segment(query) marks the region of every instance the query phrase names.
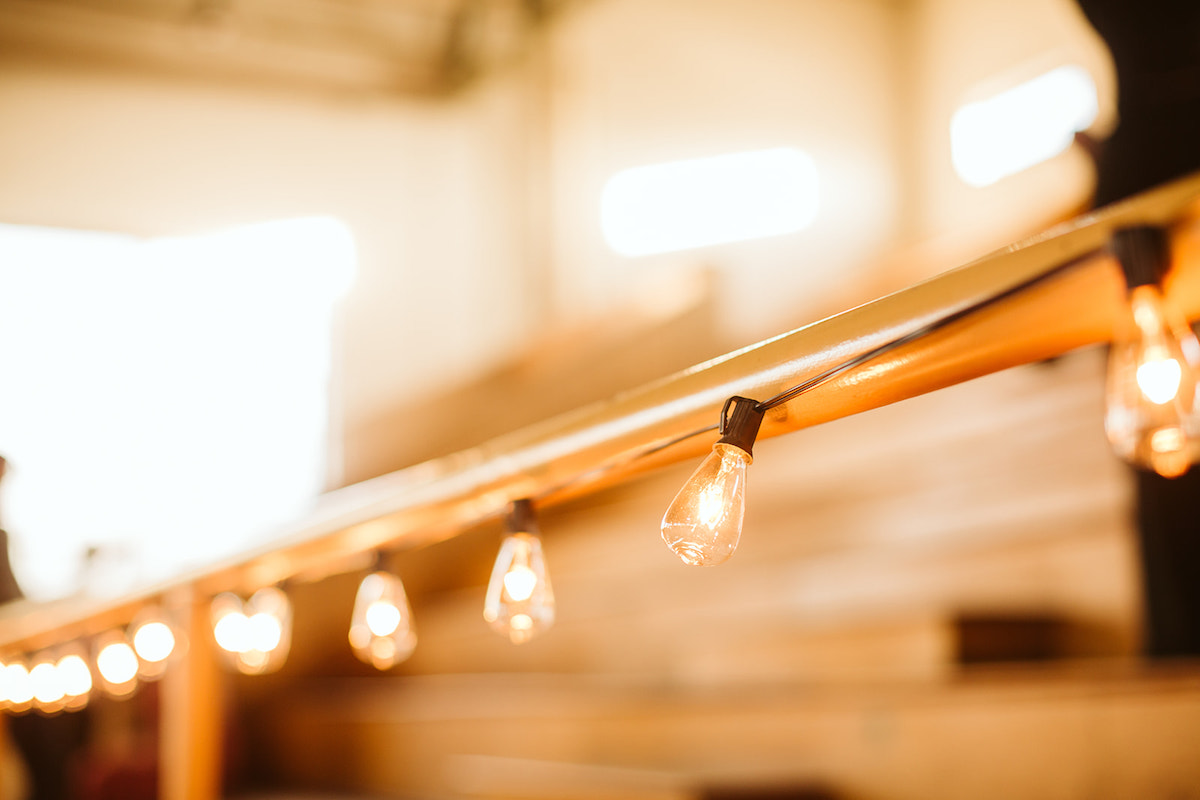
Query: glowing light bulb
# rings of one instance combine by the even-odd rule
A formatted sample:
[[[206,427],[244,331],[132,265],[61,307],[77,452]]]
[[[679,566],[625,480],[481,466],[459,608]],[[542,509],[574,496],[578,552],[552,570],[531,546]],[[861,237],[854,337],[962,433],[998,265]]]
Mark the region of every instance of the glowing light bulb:
[[[523,564],[514,564],[505,574],[503,580],[505,589],[509,597],[514,601],[521,602],[529,599],[532,594],[537,582],[537,576],[533,570]]]
[[[723,563],[732,556],[739,543],[744,518],[746,469],[753,461],[751,451],[764,414],[755,401],[739,397],[731,397],[720,414],[722,437],[677,494],[664,515],[661,527],[663,541],[686,564],[694,566],[710,566]]]
[[[415,649],[417,640],[412,621],[412,612],[401,580],[395,575],[384,570],[378,570],[366,576],[358,587],[348,639],[357,658],[380,669],[387,669],[408,658]]]
[[[241,611],[230,611],[219,618],[214,626],[214,638],[220,647],[230,653],[240,653],[249,650],[251,640],[249,620]]]
[[[279,620],[272,614],[265,612],[259,612],[250,617],[248,621],[249,641],[250,649],[266,652],[274,650],[280,643],[282,636],[282,626]]]
[[[508,518],[509,533],[503,540],[493,570],[485,598],[484,619],[499,633],[506,636],[515,644],[523,643],[551,626],[555,618],[555,602],[531,505],[527,499],[515,502]]]
[[[400,610],[390,602],[378,600],[371,603],[366,610],[366,623],[368,628],[373,635],[379,637],[387,636],[392,633],[398,628],[402,618]]]
[[[1114,326],[1114,337],[1109,356],[1105,423],[1106,433],[1116,453],[1130,462],[1170,478],[1183,474],[1200,456],[1200,394],[1197,390],[1197,380],[1200,375],[1200,341],[1164,297],[1155,280],[1165,269],[1167,257],[1165,236],[1155,228],[1130,228],[1115,233],[1112,246],[1123,267],[1130,289],[1123,315]]]
[[[746,468],[752,461],[750,454],[732,445],[718,443],[685,484],[667,510],[662,521],[662,536],[667,545],[684,563],[695,566],[708,566],[723,563],[731,557],[739,542],[743,523]]]
[[[218,646],[228,654],[243,653],[250,649],[250,636],[249,619],[245,612],[244,603],[237,595],[227,592],[217,595],[213,600],[210,613],[213,627],[213,637]]]
[[[28,668],[21,662],[7,664],[4,674],[7,701],[13,711],[19,712],[29,708],[34,698],[34,689]]]
[[[57,669],[66,697],[73,699],[86,699],[93,686],[93,681],[91,671],[83,657],[73,653],[63,656],[57,663]]]
[[[134,649],[139,657],[144,661],[156,664],[165,661],[175,649],[176,641],[174,633],[167,623],[157,620],[152,620],[136,626],[132,637]]]
[[[292,630],[292,605],[285,592],[278,587],[266,587],[255,592],[245,604],[246,628],[246,639],[242,644],[247,648],[239,651],[236,660],[237,669],[248,674],[263,674],[278,670],[285,662],[290,651]]]
[[[110,694],[117,697],[127,696],[136,689],[139,663],[136,654],[123,635],[113,631],[98,642],[95,661],[104,689]]]
[[[49,656],[34,665],[29,674],[35,702],[40,710],[47,713],[53,713],[62,709],[66,694],[54,660]]]
[[[239,671],[248,674],[263,674],[277,670],[285,663],[291,645],[292,607],[286,593],[275,586],[258,590],[245,604],[236,594],[224,593],[214,598],[211,611],[214,640],[227,655],[228,662]]]

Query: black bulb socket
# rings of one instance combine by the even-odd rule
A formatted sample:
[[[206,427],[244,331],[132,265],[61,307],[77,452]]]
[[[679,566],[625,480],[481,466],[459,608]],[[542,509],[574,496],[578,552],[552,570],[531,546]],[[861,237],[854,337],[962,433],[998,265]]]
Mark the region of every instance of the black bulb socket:
[[[1170,267],[1169,240],[1166,230],[1159,226],[1141,225],[1121,228],[1114,231],[1110,239],[1109,250],[1117,259],[1121,267],[1128,290],[1147,285],[1158,286]]]
[[[752,456],[752,449],[765,414],[765,409],[761,408],[756,400],[738,396],[729,397],[723,406],[718,430],[722,435],[716,442],[736,446]]]
[[[522,533],[539,534],[537,522],[532,501],[527,497],[511,502],[506,518],[506,528],[509,533]]]

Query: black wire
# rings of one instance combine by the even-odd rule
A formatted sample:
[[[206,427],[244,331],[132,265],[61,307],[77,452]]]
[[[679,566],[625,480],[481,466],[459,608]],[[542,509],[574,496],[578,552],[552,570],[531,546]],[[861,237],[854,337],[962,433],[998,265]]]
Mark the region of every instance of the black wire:
[[[784,404],[873,359],[925,337],[973,314],[1029,289],[1062,273],[1095,255],[1096,251],[1092,251],[1060,264],[1049,270],[927,324],[832,367],[756,405],[757,410],[766,411]],[[618,462],[610,463],[585,472],[540,493],[538,497],[546,497],[588,478],[601,475],[674,446],[687,440],[720,429],[717,423],[679,435],[636,452]]]
[[[899,337],[858,355],[757,404],[757,410],[766,411],[783,404],[839,376],[880,356],[918,340],[975,313],[1035,286],[1092,257],[1096,250],[1057,265],[1051,269],[957,311],[947,315]]]

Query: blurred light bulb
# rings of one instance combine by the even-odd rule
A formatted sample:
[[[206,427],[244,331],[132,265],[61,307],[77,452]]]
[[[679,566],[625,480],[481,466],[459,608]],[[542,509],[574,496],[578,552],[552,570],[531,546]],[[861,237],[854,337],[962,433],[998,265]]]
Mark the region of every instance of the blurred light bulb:
[[[241,611],[229,611],[218,619],[214,626],[214,638],[220,647],[230,653],[240,653],[250,649],[250,632],[249,619]]]
[[[552,588],[547,574],[541,541],[538,535],[531,504],[527,499],[514,504],[508,519],[509,534],[503,540],[495,563],[485,599],[484,618],[494,630],[506,636],[515,644],[523,643],[552,625],[555,618],[555,602]]]
[[[518,602],[528,600],[532,594],[537,582],[537,575],[529,567],[522,564],[514,564],[504,576],[503,580],[506,591],[511,599]]]
[[[214,635],[223,648],[232,654],[233,665],[244,674],[264,674],[278,670],[285,662],[290,651],[292,630],[292,605],[285,592],[277,587],[267,587],[256,591],[244,605],[233,594],[220,597],[220,615],[214,628]],[[214,600],[214,616],[218,613],[217,600]]]
[[[87,663],[80,655],[74,653],[63,656],[57,663],[57,669],[65,694],[70,698],[86,698],[93,686],[92,675]]]
[[[367,608],[365,615],[367,627],[374,636],[384,637],[394,632],[399,626],[402,616],[400,610],[391,602],[380,600],[375,600]]]
[[[662,536],[669,548],[687,564],[695,566],[708,566],[722,563],[730,558],[738,545],[743,524],[746,468],[752,461],[750,454],[732,445],[718,443],[685,484],[669,507],[662,521]]]
[[[122,635],[114,632],[103,638],[98,645],[96,659],[96,667],[106,691],[115,696],[120,697],[131,694],[137,686],[137,678],[139,663],[135,652]]]
[[[133,646],[138,656],[145,661],[153,663],[161,662],[167,659],[173,651],[176,643],[174,633],[169,625],[161,621],[150,621],[136,627],[133,637]]]
[[[709,566],[723,563],[732,556],[740,539],[744,515],[746,468],[752,461],[752,448],[764,414],[755,401],[739,397],[731,397],[722,408],[720,429],[723,435],[678,493],[664,515],[661,526],[663,540],[684,563],[695,566]]]
[[[30,680],[34,698],[40,710],[49,713],[61,710],[66,694],[54,660],[48,657],[33,666],[29,673]]]
[[[19,712],[28,708],[34,699],[34,689],[28,668],[23,663],[18,662],[8,664],[4,673],[6,696],[11,710]]]
[[[1200,457],[1200,395],[1197,391],[1197,379],[1200,375],[1200,341],[1165,298],[1154,280],[1166,268],[1166,235],[1154,228],[1129,228],[1115,233],[1113,245],[1131,287],[1123,313],[1114,326],[1114,337],[1109,355],[1105,423],[1106,433],[1116,453],[1133,464],[1172,478],[1182,474]]]
[[[250,617],[248,623],[250,649],[266,652],[274,650],[280,643],[282,636],[282,627],[280,621],[270,613],[264,612],[259,612]]]
[[[397,576],[385,570],[378,570],[363,578],[356,595],[348,639],[357,658],[380,669],[387,669],[407,659],[415,649],[417,640],[412,621],[412,613],[403,584]]]

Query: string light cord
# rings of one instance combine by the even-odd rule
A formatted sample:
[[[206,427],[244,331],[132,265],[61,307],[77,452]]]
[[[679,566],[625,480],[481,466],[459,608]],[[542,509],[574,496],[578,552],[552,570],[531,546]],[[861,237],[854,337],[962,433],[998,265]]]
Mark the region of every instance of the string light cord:
[[[795,385],[766,400],[756,403],[755,410],[764,412],[784,404],[836,378],[881,356],[919,340],[976,313],[1028,290],[1088,260],[1105,249],[1099,248],[1064,262],[1051,269],[922,326],[895,339],[859,354]],[[714,432],[723,432],[729,405],[728,401],[722,411],[720,423],[704,426],[643,448],[622,459],[575,476],[537,494],[534,499],[542,499],[588,479],[601,476],[699,436]]]
[[[932,321],[895,339],[859,354],[848,360],[826,370],[756,405],[756,409],[763,412],[777,407],[881,356],[919,340],[974,314],[1030,289],[1050,279],[1091,258],[1102,250],[1095,250],[1062,263],[1051,269],[945,316]]]

